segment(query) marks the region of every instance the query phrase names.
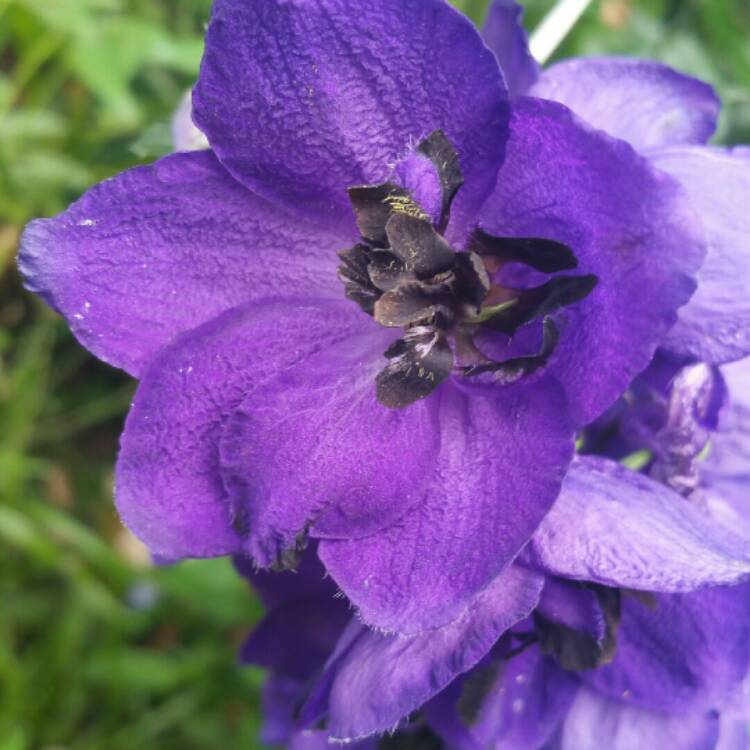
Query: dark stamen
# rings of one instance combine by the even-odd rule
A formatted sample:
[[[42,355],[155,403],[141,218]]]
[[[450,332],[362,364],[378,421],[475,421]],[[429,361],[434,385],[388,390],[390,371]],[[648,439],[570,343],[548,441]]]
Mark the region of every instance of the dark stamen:
[[[437,228],[441,235],[448,226],[451,206],[456,194],[464,181],[458,156],[450,141],[442,130],[436,130],[420,143],[417,150],[433,162],[437,170],[442,190],[441,213]]]
[[[546,316],[560,309],[583,299],[592,291],[598,282],[598,278],[593,274],[583,276],[559,276],[540,286],[524,290],[510,290],[517,301],[513,306],[503,308],[485,323],[488,327],[511,335],[519,328],[529,322]]]
[[[493,381],[502,385],[509,385],[517,381],[521,378],[529,376],[541,368],[546,366],[559,341],[559,332],[552,318],[545,318],[543,325],[543,340],[540,350],[537,354],[528,356],[515,358],[499,362],[493,362],[461,368],[465,375],[471,377],[481,375],[485,373],[494,373]]]
[[[388,200],[399,199],[406,202],[411,200],[410,193],[404,188],[389,181],[375,186],[360,186],[348,188],[348,194],[355,212],[356,223],[363,238],[374,245],[382,247],[387,247],[387,238],[385,228],[391,213],[391,205]]]
[[[417,281],[408,281],[400,284],[394,289],[383,294],[374,305],[374,318],[382,325],[388,327],[405,327],[439,314],[445,318],[452,318],[453,295],[450,283],[429,284]]]
[[[571,249],[565,244],[548,239],[508,237],[498,237],[490,235],[478,228],[473,232],[469,245],[470,250],[484,257],[491,257],[503,262],[518,262],[545,273],[550,273],[575,269],[578,264],[577,260]]]
[[[436,224],[416,201],[409,190],[393,182],[353,187],[348,191],[362,239],[357,245],[340,253],[339,276],[344,283],[346,295],[384,327],[405,329],[404,334],[384,353],[389,362],[376,378],[377,397],[384,406],[399,409],[427,396],[454,371],[454,344],[462,361],[475,363],[455,370],[467,377],[486,375],[496,384],[510,385],[546,366],[558,342],[559,332],[549,315],[587,296],[598,282],[595,276],[560,276],[532,289],[515,289],[494,284],[490,274],[504,262],[519,262],[547,274],[577,267],[577,260],[568,246],[550,239],[493,237],[479,228],[472,233],[467,251],[455,252],[443,236],[449,220],[452,202],[463,182],[459,158],[444,132],[436,130],[419,144],[417,151],[433,163],[441,188],[440,216]],[[538,353],[499,362],[486,358],[473,341],[478,330],[496,330],[511,336],[522,326],[543,318],[543,343]]]
[[[591,670],[608,663],[614,658],[617,642],[616,638],[621,616],[621,598],[619,590],[594,584],[581,584],[595,593],[604,620],[605,628],[604,637],[600,640],[585,632],[548,620],[537,612],[533,615],[539,639],[540,647],[543,653],[554,656],[562,668],[571,671]]]
[[[394,342],[384,354],[391,362],[376,377],[377,399],[384,405],[391,408],[403,408],[427,396],[443,381],[450,375],[453,365],[453,354],[447,340],[442,332],[432,326],[418,326],[407,331],[404,337]]]
[[[386,250],[373,250],[370,255],[371,259],[368,269],[369,278],[374,286],[384,293],[397,287],[399,283],[410,278],[410,274],[406,270],[403,263],[392,253]]]
[[[453,266],[455,254],[444,238],[436,232],[430,221],[405,213],[394,213],[387,222],[386,229],[390,252],[402,261],[406,270],[412,273],[419,279],[425,279],[448,270]]]

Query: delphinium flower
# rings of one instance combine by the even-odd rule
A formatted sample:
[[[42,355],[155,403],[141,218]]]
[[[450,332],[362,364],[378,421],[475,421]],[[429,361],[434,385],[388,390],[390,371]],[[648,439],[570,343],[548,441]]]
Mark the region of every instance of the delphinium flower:
[[[747,549],[703,512],[676,513],[655,482],[593,459],[576,461],[566,480],[578,489],[571,506],[555,502],[573,457],[574,436],[602,414],[671,339],[679,308],[691,298],[705,249],[703,225],[680,185],[619,138],[594,130],[559,102],[516,96],[522,88],[466,19],[441,0],[216,0],[193,104],[195,119],[211,149],[173,155],[97,186],[59,217],[31,223],[23,238],[19,263],[27,285],[65,316],[78,339],[96,355],[140,378],[118,458],[116,500],[123,520],[161,560],[233,554],[260,567],[295,568],[307,543],[357,613],[340,636],[319,680],[304,701],[300,726],[327,725],[313,740],[350,739],[386,731],[484,658],[509,631],[532,616],[552,576],[575,578],[565,567],[571,542],[584,539],[603,567],[584,578],[591,586],[673,592],[739,581],[750,573]],[[545,558],[513,563],[553,506],[554,519]],[[568,519],[582,509],[594,511],[592,523],[573,529]],[[680,101],[670,116],[690,120],[691,100]],[[629,535],[612,536],[611,523],[628,523]],[[588,569],[593,562],[583,553],[574,563]],[[512,25],[508,45],[521,33]]]
[[[518,562],[544,575],[544,587],[533,615],[510,628],[475,667],[424,706],[413,731],[435,730],[449,748],[601,748],[668,747],[704,750],[746,746],[750,590],[745,586],[711,588],[693,593],[657,593],[697,587],[699,580],[674,582],[712,564],[698,554],[708,531],[728,542],[723,532],[707,523],[708,513],[731,519],[736,533],[747,506],[747,418],[741,400],[750,390],[742,378],[748,361],[724,367],[734,398],[722,431],[714,433],[727,393],[721,373],[684,349],[664,347],[648,371],[635,381],[626,399],[600,425],[587,429],[584,450],[595,437],[615,459],[638,449],[653,454],[643,469],[664,486],[601,458],[583,458],[574,465],[561,496]],[[696,200],[711,237],[709,260],[713,265],[695,299],[707,308],[714,325],[691,331],[691,315],[686,315],[682,335],[695,344],[699,357],[719,362],[745,354],[741,338],[733,333],[743,313],[743,200],[749,178],[741,165],[719,151],[690,151],[722,188]],[[414,706],[405,699],[419,670],[408,657],[416,642],[393,641],[394,659],[373,658],[373,650],[352,648],[350,632],[340,640],[320,678],[328,704],[318,708],[334,738],[365,729],[369,720],[398,694],[405,709]],[[307,686],[277,700],[289,713],[321,695]],[[325,731],[301,730],[298,722],[292,742],[327,742]],[[433,663],[430,634],[421,636],[421,664]],[[685,83],[679,75],[648,63],[666,76]],[[736,274],[731,284],[720,285],[731,266]],[[680,494],[690,496],[691,505],[684,508]],[[317,611],[327,609],[326,598],[320,598]],[[308,721],[317,714],[308,710],[300,715]],[[713,448],[702,462],[709,438]],[[735,542],[747,549],[747,538]]]

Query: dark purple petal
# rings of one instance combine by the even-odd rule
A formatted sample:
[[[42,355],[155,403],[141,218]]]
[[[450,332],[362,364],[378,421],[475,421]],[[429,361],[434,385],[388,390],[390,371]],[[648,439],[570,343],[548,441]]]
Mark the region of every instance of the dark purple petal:
[[[295,710],[304,699],[306,688],[305,683],[292,678],[270,675],[263,686],[262,695],[262,708],[263,722],[258,738],[264,743],[270,745],[286,745],[297,730],[294,716]]]
[[[607,459],[589,456],[579,459],[571,466],[558,499],[534,536],[528,550],[530,557],[536,564],[558,576],[641,590],[674,592],[687,591],[705,586],[735,583],[750,577],[750,545],[726,530],[702,509],[661,484]]]
[[[738,689],[750,667],[750,586],[742,586],[713,588],[687,594],[669,595],[655,595],[653,604],[644,603],[635,598],[625,596],[618,638],[618,647],[612,662],[595,670],[581,673],[580,677],[587,685],[612,698],[623,698],[630,704],[646,708],[683,713],[721,707],[729,691]]]
[[[527,36],[523,26],[523,8],[513,0],[492,0],[482,31],[482,35],[486,44],[493,52],[503,73],[511,97],[525,94],[539,76],[539,66],[529,51]]]
[[[261,297],[278,295],[341,296],[341,285],[336,276],[337,250],[352,242],[347,230],[320,229],[312,220],[301,225],[287,213],[261,200],[232,179],[209,151],[171,155],[153,165],[136,168],[95,187],[57,218],[34,221],[26,228],[18,261],[26,286],[63,315],[82,344],[105,361],[139,376],[150,356],[179,333],[194,327],[232,307]]]
[[[598,284],[587,298],[557,313],[561,338],[548,370],[564,385],[574,419],[584,425],[598,416],[623,392],[635,375],[647,366],[658,343],[676,320],[677,308],[688,300],[695,287],[692,277],[703,257],[702,233],[676,183],[652,168],[627,145],[586,127],[559,104],[519,98],[514,109],[505,160],[494,192],[481,211],[481,227],[492,235],[550,238],[569,246],[578,259],[580,273],[598,276]]]
[[[385,635],[364,628],[344,657],[330,667],[335,670],[328,696],[330,734],[337,739],[350,739],[391,729],[401,720],[446,686],[459,674],[473,667],[489,650],[504,631],[529,614],[537,602],[543,581],[539,575],[513,565],[496,578],[469,606],[464,617],[450,625],[415,636]]]
[[[349,209],[345,191],[349,186],[378,183],[386,179],[393,164],[413,145],[436,129],[443,129],[458,151],[467,186],[459,195],[454,213],[466,218],[491,187],[498,166],[507,129],[507,93],[493,55],[485,48],[473,24],[442,0],[375,0],[358,6],[355,13],[347,0],[291,0],[216,0],[209,28],[200,78],[194,93],[195,119],[228,169],[242,182],[263,196],[272,197],[309,214],[331,216]]]
[[[631,706],[627,702],[608,699],[591,690],[580,689],[566,720],[555,750],[646,750],[714,750],[718,738],[719,726],[718,713],[707,710],[694,712],[686,715],[661,713]]]
[[[313,596],[297,598],[274,609],[257,625],[241,647],[240,658],[243,663],[256,665],[271,670],[276,674],[302,681],[308,680],[323,666],[341,634],[352,616],[346,600]]]
[[[457,680],[425,706],[424,711],[428,723],[440,735],[451,750],[527,750],[541,747],[552,735],[567,711],[576,694],[577,680],[572,674],[564,671],[551,659],[542,656],[538,648],[534,646],[505,662],[488,660]]]
[[[698,289],[688,304],[680,310],[677,323],[670,333],[665,344],[669,349],[681,355],[717,364],[739,359],[750,354],[750,254],[748,247],[750,228],[750,158],[723,149],[694,147],[662,150],[652,155],[652,162],[678,180],[686,190],[694,207],[702,219],[708,239],[708,253],[698,275]]]
[[[593,57],[567,60],[556,64],[545,70],[529,93],[535,97],[560,101],[593,126],[630,143],[639,151],[673,145],[706,143],[715,130],[721,103],[710,85],[682,74],[660,63],[633,58]]]
[[[156,554],[168,559],[210,556],[237,553],[242,550],[243,519],[231,507],[219,473],[219,440],[224,424],[250,390],[289,367],[302,367],[307,358],[337,342],[376,328],[374,322],[345,300],[324,302],[299,299],[265,300],[232,310],[177,338],[154,358],[144,374],[123,433],[116,480],[116,502],[123,521]]]
[[[605,621],[599,601],[594,592],[576,582],[552,577],[547,577],[537,612],[550,621],[587,634],[598,641],[604,638],[605,632]]]
[[[425,479],[435,468],[440,439],[436,402],[431,398],[401,410],[387,409],[376,398],[375,378],[386,363],[383,353],[392,335],[377,326],[351,304],[351,314],[363,319],[360,336],[349,336],[305,358],[303,366],[284,369],[278,374],[269,369],[264,381],[250,392],[223,427],[220,450],[223,482],[231,507],[243,517],[247,532],[244,548],[262,565],[273,564],[308,527],[313,535],[349,538],[375,533],[404,515],[421,499]]]
[[[508,565],[528,539],[555,498],[571,455],[571,428],[557,384],[546,378],[533,385],[499,388],[476,386],[462,391],[450,380],[428,400],[438,403],[440,452],[431,479],[423,486],[417,503],[397,524],[373,536],[357,540],[320,542],[320,555],[330,574],[358,609],[367,624],[407,634],[446,624],[460,615],[472,598]]]
[[[260,568],[250,557],[234,557],[235,568],[252,586],[259,595],[266,608],[273,609],[296,599],[313,596],[320,598],[331,598],[336,594],[337,588],[328,575],[319,559],[314,545],[310,545],[301,556],[298,564],[293,571],[278,572]]]

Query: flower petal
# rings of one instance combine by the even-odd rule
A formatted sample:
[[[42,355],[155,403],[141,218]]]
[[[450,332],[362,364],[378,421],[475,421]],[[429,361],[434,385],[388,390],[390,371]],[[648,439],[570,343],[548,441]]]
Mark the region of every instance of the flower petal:
[[[415,636],[384,635],[364,628],[344,657],[331,665],[335,671],[328,696],[329,718],[329,733],[336,739],[343,740],[392,729],[398,721],[419,707],[448,684],[459,674],[473,667],[489,650],[504,631],[529,614],[537,602],[543,581],[537,574],[513,565],[495,579],[469,606],[463,618],[444,627]]]
[[[626,702],[608,699],[591,690],[580,689],[565,722],[558,744],[552,746],[558,750],[625,750],[663,748],[674,750],[714,750],[718,739],[719,721],[717,712],[706,711],[683,715],[666,714],[630,706]]]
[[[489,660],[455,681],[425,706],[424,711],[428,722],[452,750],[523,750],[542,747],[554,732],[567,711],[576,694],[577,682],[574,675],[559,668],[552,659],[542,656],[538,647],[532,646],[506,662]],[[483,693],[482,700],[477,704],[476,696]]]
[[[432,477],[422,488],[419,500],[399,522],[375,535],[355,540],[323,540],[318,551],[327,569],[369,625],[402,633],[413,633],[444,625],[459,616],[473,597],[509,564],[531,535],[554,500],[572,453],[572,431],[557,384],[547,378],[533,385],[499,388],[478,386],[461,390],[450,380],[430,399],[439,399],[440,451]]]
[[[352,617],[345,600],[309,596],[299,598],[275,608],[256,626],[242,645],[240,658],[243,663],[256,665],[270,670],[274,673],[302,681],[312,678],[317,670],[322,667],[341,633]]]
[[[587,634],[597,641],[601,641],[605,634],[605,620],[599,600],[593,591],[573,581],[548,576],[540,601],[537,612],[550,621]]]
[[[621,432],[630,444],[633,451],[646,449],[652,453],[653,459],[648,473],[651,477],[684,495],[688,495],[698,484],[703,452],[726,404],[727,398],[726,386],[718,368],[702,363],[681,366],[682,362],[660,350],[652,363],[633,383],[628,398],[628,407],[621,419]]]
[[[710,85],[682,74],[658,62],[632,58],[592,57],[567,60],[556,64],[545,70],[529,93],[535,97],[560,101],[593,126],[630,143],[639,150],[682,144],[702,144],[708,141],[716,128],[721,103]]]
[[[403,516],[420,498],[426,474],[435,470],[439,444],[436,403],[432,397],[400,410],[386,408],[376,398],[376,375],[387,364],[383,354],[394,335],[377,326],[351,304],[352,314],[363,317],[365,335],[348,337],[306,358],[303,366],[269,374],[267,380],[252,390],[228,420],[223,430],[220,450],[223,482],[236,517],[243,517],[247,533],[243,548],[264,566],[279,559],[308,527],[314,536],[352,538],[374,533]]]
[[[750,459],[750,357],[738,362],[723,366],[721,371],[729,390],[729,405],[722,418],[719,430],[712,435],[709,445],[708,455],[699,466],[700,483],[699,494],[708,505],[709,511],[728,528],[750,539]]]
[[[507,129],[507,93],[496,62],[471,23],[443,0],[374,0],[358,5],[355,13],[347,0],[216,0],[199,80],[194,93],[195,120],[227,168],[249,188],[314,216],[334,216],[343,210],[351,214],[345,191],[350,186],[382,182],[408,147],[438,128],[444,130],[459,153],[466,184],[458,198],[452,215],[469,212],[491,187],[498,166]]]
[[[257,593],[265,607],[270,610],[284,605],[297,599],[313,596],[324,599],[330,599],[335,596],[337,589],[319,559],[315,547],[311,545],[307,547],[294,571],[275,571],[261,568],[248,557],[236,556],[233,561],[236,569],[248,582]]]
[[[747,750],[750,746],[750,734],[748,733],[747,722],[735,719],[722,715],[720,722],[719,740],[714,750]]]
[[[116,504],[124,522],[156,554],[167,559],[213,556],[241,552],[242,536],[238,531],[219,472],[219,439],[223,425],[248,392],[271,375],[301,364],[306,358],[336,342],[362,333],[363,327],[375,327],[371,320],[346,301],[297,300],[264,300],[231,310],[179,337],[155,357],[144,374],[123,433],[116,480]]]
[[[579,459],[572,465],[557,501],[532,539],[527,553],[534,562],[555,575],[613,586],[650,591],[679,592],[712,585],[735,583],[750,576],[750,546],[714,521],[702,509],[661,484],[607,459],[589,456]]]
[[[232,179],[209,151],[171,155],[150,166],[136,168],[96,186],[58,217],[34,221],[25,229],[18,262],[27,288],[41,295],[48,304],[65,316],[76,337],[99,358],[139,376],[149,358],[176,335],[198,325],[229,308],[266,295],[341,295],[341,286],[336,276],[337,250],[352,242],[346,230],[321,229],[311,221],[301,226],[290,215],[254,195]]]
[[[539,77],[539,66],[529,51],[527,34],[523,26],[523,8],[513,0],[494,0],[488,10],[486,19],[482,29],[482,36],[486,44],[493,52],[503,73],[510,96],[513,97],[525,94]]]
[[[306,691],[305,683],[291,678],[278,676],[272,674],[267,677],[262,690],[262,710],[263,722],[259,734],[260,741],[267,745],[287,745],[296,731],[295,709],[304,698]]]
[[[750,252],[747,239],[750,233],[750,157],[717,148],[682,147],[658,151],[651,156],[654,164],[677,179],[686,190],[694,207],[702,219],[707,234],[708,248],[706,259],[698,275],[698,289],[688,304],[680,310],[678,321],[667,338],[665,346],[677,354],[720,365],[750,355]]]
[[[686,594],[655,595],[653,604],[644,603],[633,597],[624,597],[617,649],[612,662],[595,670],[580,673],[580,677],[588,686],[609,697],[617,699],[624,696],[629,704],[651,709],[680,713],[720,708],[730,691],[738,689],[750,666],[750,585],[711,588]]]
[[[511,122],[511,133],[495,190],[482,209],[479,223],[492,235],[548,238],[567,244],[579,260],[579,273],[596,275],[599,282],[587,298],[555,314],[562,334],[548,370],[565,386],[573,418],[582,426],[597,417],[624,391],[634,376],[648,365],[659,342],[675,322],[678,307],[686,302],[696,287],[692,278],[703,258],[702,230],[676,183],[651,167],[627,145],[588,128],[559,104],[523,98],[516,101]]]

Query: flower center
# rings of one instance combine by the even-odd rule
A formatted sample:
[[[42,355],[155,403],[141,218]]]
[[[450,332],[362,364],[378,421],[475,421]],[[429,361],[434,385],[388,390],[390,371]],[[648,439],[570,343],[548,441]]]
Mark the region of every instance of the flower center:
[[[340,254],[339,274],[348,296],[385,328],[404,328],[404,334],[385,351],[389,363],[376,377],[377,398],[385,407],[402,408],[428,395],[451,374],[472,378],[481,377],[501,385],[509,385],[545,366],[557,344],[559,334],[550,314],[587,296],[598,282],[595,276],[557,276],[534,288],[514,288],[495,281],[506,264],[519,263],[547,274],[577,268],[577,260],[569,247],[553,240],[493,236],[476,227],[465,251],[455,251],[443,236],[449,222],[451,203],[463,183],[458,156],[443,131],[435,131],[417,146],[418,157],[431,161],[441,197],[433,218],[416,200],[411,190],[393,181],[348,189],[362,240]],[[482,353],[477,339],[488,332],[511,338],[521,327],[541,321],[544,339],[539,350],[529,355],[496,361]]]

